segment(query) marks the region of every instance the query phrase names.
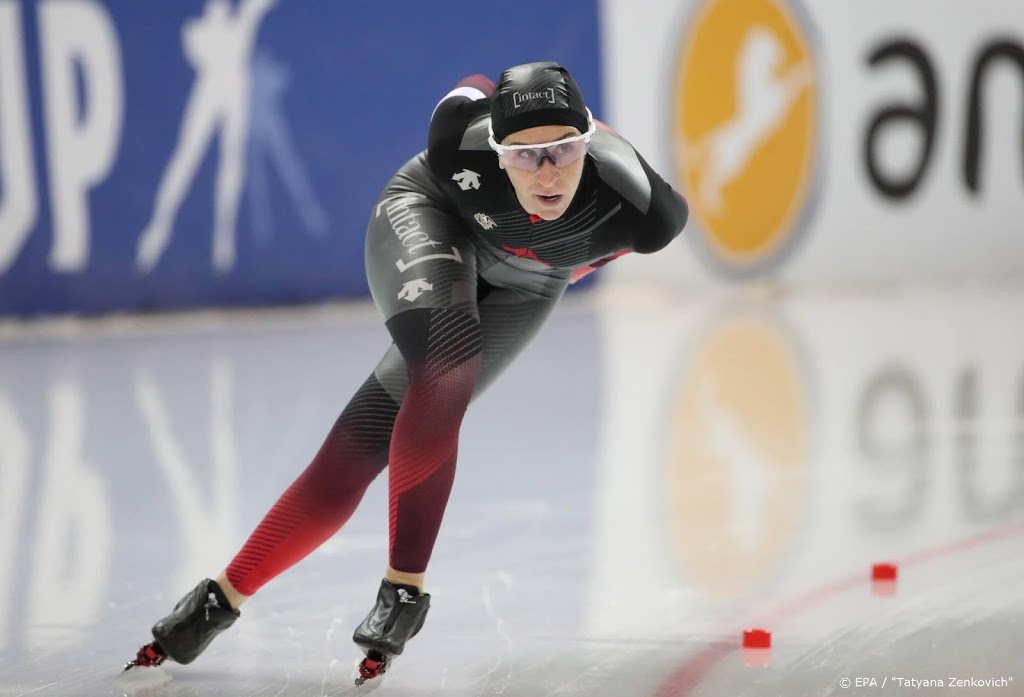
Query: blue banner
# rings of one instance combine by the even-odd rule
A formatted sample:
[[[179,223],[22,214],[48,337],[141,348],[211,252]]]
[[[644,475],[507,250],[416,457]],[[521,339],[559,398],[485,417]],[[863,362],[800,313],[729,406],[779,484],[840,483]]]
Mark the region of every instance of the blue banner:
[[[373,201],[394,170],[425,146],[429,117],[437,101],[463,76],[481,72],[495,79],[506,66],[537,60],[557,60],[573,71],[597,117],[601,111],[597,0],[561,2],[555,12],[544,0],[522,0],[515,5],[472,2],[303,2],[299,0],[227,0],[155,2],[72,0],[0,1],[0,314],[82,313],[305,302],[368,296],[363,263],[363,239]]]

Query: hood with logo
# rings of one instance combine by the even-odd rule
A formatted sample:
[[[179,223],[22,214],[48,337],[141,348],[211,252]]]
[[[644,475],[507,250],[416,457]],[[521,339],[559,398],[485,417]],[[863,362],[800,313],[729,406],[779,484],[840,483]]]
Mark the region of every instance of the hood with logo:
[[[495,141],[500,142],[512,133],[534,127],[550,125],[563,125],[575,127],[582,133],[587,131],[589,126],[586,107],[582,92],[574,79],[565,68],[555,62],[536,62],[512,67],[504,71],[497,82],[491,105],[491,118]]]

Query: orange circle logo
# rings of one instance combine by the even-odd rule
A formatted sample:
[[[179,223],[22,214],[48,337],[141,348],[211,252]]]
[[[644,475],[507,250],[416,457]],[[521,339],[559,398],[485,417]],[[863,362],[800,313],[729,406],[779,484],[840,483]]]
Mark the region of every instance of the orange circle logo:
[[[735,275],[759,275],[784,257],[804,225],[814,178],[817,129],[817,78],[810,43],[786,0],[708,0],[699,10],[685,32],[677,60],[671,121],[678,180],[689,204],[701,247],[715,267]]]
[[[773,325],[758,317],[738,317],[719,327],[701,343],[683,379],[669,417],[665,492],[670,541],[687,572],[687,579],[706,594],[723,600],[742,596],[775,568],[798,532],[807,505],[810,429],[806,387],[792,342]]]

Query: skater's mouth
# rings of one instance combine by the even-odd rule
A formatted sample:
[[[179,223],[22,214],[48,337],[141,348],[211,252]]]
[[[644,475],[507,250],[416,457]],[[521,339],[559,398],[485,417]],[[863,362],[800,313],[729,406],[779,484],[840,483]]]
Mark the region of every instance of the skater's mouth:
[[[554,207],[561,203],[564,194],[541,195],[539,194],[535,196],[537,197],[543,207]]]

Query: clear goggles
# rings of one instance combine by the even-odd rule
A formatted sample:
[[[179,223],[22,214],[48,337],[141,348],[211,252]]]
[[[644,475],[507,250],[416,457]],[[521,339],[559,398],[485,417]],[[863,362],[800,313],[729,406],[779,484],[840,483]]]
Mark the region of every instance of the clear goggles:
[[[562,168],[583,158],[587,153],[590,141],[596,130],[592,115],[588,107],[587,112],[589,128],[584,134],[552,142],[526,145],[500,145],[494,140],[493,128],[489,126],[488,144],[497,153],[498,159],[508,167],[533,172],[539,169],[544,159],[549,159],[555,167]]]

